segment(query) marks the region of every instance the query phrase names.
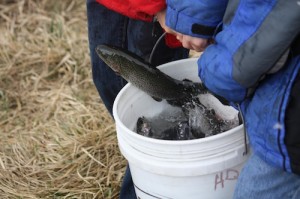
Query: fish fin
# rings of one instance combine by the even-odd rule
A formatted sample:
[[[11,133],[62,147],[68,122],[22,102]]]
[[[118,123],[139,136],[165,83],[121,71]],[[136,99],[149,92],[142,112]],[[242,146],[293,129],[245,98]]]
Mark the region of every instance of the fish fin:
[[[152,96],[153,99],[158,102],[161,102],[163,100],[161,98],[155,97]]]
[[[182,81],[189,82],[193,82],[191,80],[187,79],[183,79]]]

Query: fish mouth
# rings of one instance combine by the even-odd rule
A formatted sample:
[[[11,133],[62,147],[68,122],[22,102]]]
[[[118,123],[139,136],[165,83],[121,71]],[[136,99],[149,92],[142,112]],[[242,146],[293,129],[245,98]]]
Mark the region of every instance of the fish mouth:
[[[106,45],[98,45],[95,49],[98,55],[102,60],[103,61],[116,73],[119,74],[120,66],[117,65],[119,64],[114,63],[117,61],[112,60],[114,56],[112,56],[116,53],[114,53],[114,49]]]
[[[112,54],[108,47],[104,45],[98,45],[95,50],[96,50],[96,51],[98,55],[103,61],[106,60],[107,60],[108,56]]]

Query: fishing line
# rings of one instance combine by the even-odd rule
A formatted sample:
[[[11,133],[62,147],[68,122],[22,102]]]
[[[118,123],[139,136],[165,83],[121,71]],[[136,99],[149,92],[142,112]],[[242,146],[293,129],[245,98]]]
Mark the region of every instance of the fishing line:
[[[166,32],[164,32],[159,38],[156,42],[151,52],[149,59],[149,63],[152,63],[153,56],[156,49],[158,45],[162,39],[166,34]]]

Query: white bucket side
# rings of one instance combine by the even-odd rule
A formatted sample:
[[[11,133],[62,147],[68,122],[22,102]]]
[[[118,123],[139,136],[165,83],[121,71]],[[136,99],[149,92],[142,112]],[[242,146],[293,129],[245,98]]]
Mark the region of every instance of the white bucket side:
[[[163,175],[159,175],[155,173],[150,172],[146,172],[138,166],[129,163],[130,168],[135,187],[136,194],[138,199],[188,199],[231,199],[233,196],[234,190],[238,176],[243,164],[237,165],[229,169],[222,170],[218,172],[210,174],[180,177]]]
[[[240,146],[235,148],[229,151],[225,151],[219,154],[212,155],[199,158],[188,158],[184,156],[179,156],[168,158],[160,158],[155,155],[157,154],[146,154],[139,150],[131,146],[125,141],[120,137],[118,137],[119,147],[123,156],[127,159],[129,163],[137,166],[146,171],[157,174],[178,177],[189,176],[204,175],[213,173],[234,167],[235,166],[244,163],[248,157],[244,155],[244,146]]]

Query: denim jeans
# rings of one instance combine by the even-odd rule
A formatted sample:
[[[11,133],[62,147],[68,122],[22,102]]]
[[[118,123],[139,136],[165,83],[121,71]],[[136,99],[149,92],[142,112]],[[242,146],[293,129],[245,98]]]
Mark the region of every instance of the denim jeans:
[[[127,82],[119,76],[116,75],[97,55],[95,51],[96,46],[100,44],[109,44],[125,48],[140,56],[148,61],[152,50],[156,42],[164,31],[156,24],[131,19],[107,9],[93,0],[87,0],[86,3],[87,7],[88,29],[89,44],[92,67],[93,80],[100,96],[108,111],[112,114],[112,109],[114,100],[120,90]],[[188,50],[183,48],[172,49],[167,47],[163,39],[158,45],[153,56],[151,63],[156,66],[168,62],[189,57],[188,56]],[[128,168],[125,174],[120,194],[120,199],[132,199],[136,198],[129,168]]]
[[[257,155],[253,154],[249,159],[244,167],[241,172],[237,182],[233,199],[300,199],[300,176],[298,175],[286,172],[281,169],[272,166],[268,164],[259,157]]]

